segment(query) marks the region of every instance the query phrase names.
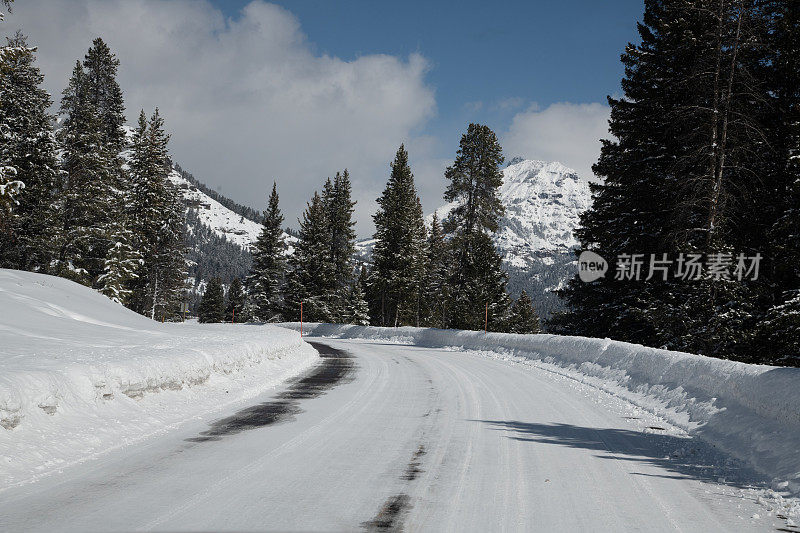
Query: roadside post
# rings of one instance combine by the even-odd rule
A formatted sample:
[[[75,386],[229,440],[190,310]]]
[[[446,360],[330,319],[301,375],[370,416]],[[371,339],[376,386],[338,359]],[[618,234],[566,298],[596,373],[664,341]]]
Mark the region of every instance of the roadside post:
[[[303,303],[301,300],[300,305],[300,335],[302,339],[303,333]]]

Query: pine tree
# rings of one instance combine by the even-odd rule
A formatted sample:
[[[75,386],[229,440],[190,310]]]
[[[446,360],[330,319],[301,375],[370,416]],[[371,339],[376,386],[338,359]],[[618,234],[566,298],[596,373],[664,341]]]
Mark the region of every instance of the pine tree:
[[[110,234],[113,218],[109,208],[115,201],[113,156],[103,145],[100,130],[100,120],[94,107],[88,98],[83,67],[77,62],[68,86],[63,93],[60,113],[65,116],[63,126],[58,135],[63,149],[62,162],[66,180],[59,208],[56,266],[56,272],[91,286],[97,286],[97,279],[103,272],[106,255],[111,245]]]
[[[786,180],[773,168],[786,163],[786,157],[775,151],[785,133],[773,134],[777,121],[770,71],[778,63],[767,56],[774,48],[769,4],[741,0],[701,3],[685,0],[671,2],[647,1],[638,45],[629,45],[621,59],[625,65],[624,98],[609,100],[611,110],[610,130],[616,139],[604,141],[595,173],[604,178],[602,184],[592,185],[594,204],[581,218],[581,227],[576,233],[584,249],[591,249],[612,262],[622,253],[677,257],[679,253],[763,253],[765,237],[782,210],[775,198],[785,198]],[[591,336],[611,336],[616,339],[717,356],[748,358],[758,349],[751,342],[775,268],[768,259],[759,281],[734,282],[707,278],[693,283],[675,279],[675,266],[666,282],[658,278],[633,282],[612,279],[613,274],[589,285],[574,278],[563,293],[570,311],[552,321],[554,331]]]
[[[334,266],[330,260],[330,239],[329,224],[324,203],[319,194],[315,192],[300,222],[299,240],[295,247],[295,253],[290,257],[285,306],[285,316],[291,320],[300,320],[300,304],[303,303],[303,320],[315,322],[331,322],[335,317],[336,308],[334,298],[336,291]]]
[[[345,313],[348,305],[347,299],[349,294],[353,275],[353,256],[355,252],[355,235],[353,213],[356,202],[351,200],[351,186],[348,169],[342,173],[337,173],[333,182],[328,179],[324,185],[322,198],[329,223],[330,261],[334,268],[335,288],[334,318]]]
[[[247,296],[244,290],[240,279],[236,276],[233,280],[229,288],[227,296],[227,305],[225,311],[225,320],[237,323],[243,323],[247,321],[246,311],[247,305]]]
[[[533,307],[533,303],[527,293],[523,290],[517,300],[515,300],[511,307],[511,318],[509,331],[512,333],[529,334],[541,332],[539,317]]]
[[[369,325],[369,308],[365,296],[362,283],[356,280],[352,285],[346,296],[345,302],[345,306],[343,314],[343,322],[348,324],[363,325]]]
[[[424,281],[426,256],[426,234],[420,201],[415,188],[414,178],[408,163],[408,153],[401,144],[391,165],[391,174],[382,195],[378,200],[379,210],[373,217],[376,229],[374,236],[376,242],[373,252],[373,266],[370,283],[371,299],[377,307],[370,312],[376,324],[384,326],[419,325],[422,311],[422,286]]]
[[[85,80],[88,97],[100,117],[103,142],[113,153],[117,154],[125,148],[126,143],[124,127],[124,106],[122,92],[116,78],[119,61],[101,37],[97,37],[93,42],[84,59],[83,66],[86,72]]]
[[[12,235],[12,221],[16,216],[14,211],[19,202],[19,198],[25,187],[24,182],[17,178],[18,170],[9,162],[10,154],[0,149],[0,233],[6,235],[5,239],[10,239]],[[31,54],[31,50],[7,46],[0,46],[0,76],[4,78],[14,74],[14,64],[20,54]],[[13,138],[11,128],[3,122],[0,125],[0,137],[4,144],[12,142]],[[14,0],[2,0],[2,4],[10,13],[10,5]],[[4,21],[4,13],[0,11],[0,22]]]
[[[800,4],[793,2],[774,2],[774,20],[773,35],[772,81],[776,112],[771,123],[774,127],[770,145],[775,149],[773,186],[765,192],[769,199],[759,209],[778,209],[777,219],[768,233],[770,250],[767,254],[775,258],[772,292],[764,318],[759,322],[758,343],[761,353],[768,350],[769,358],[762,357],[762,361],[800,366],[800,237],[800,138]]]
[[[117,303],[128,305],[132,291],[129,286],[139,275],[139,269],[142,264],[141,254],[134,248],[133,237],[132,233],[121,224],[117,224],[116,229],[112,234],[113,244],[107,254],[104,264],[104,272],[98,277],[98,282],[101,287],[100,291]]]
[[[217,323],[225,321],[225,303],[223,286],[220,278],[216,277],[210,280],[203,295],[198,312],[198,318],[200,323]]]
[[[183,297],[186,272],[184,235],[185,227],[185,210],[176,187],[169,180],[171,168],[167,146],[169,139],[163,128],[163,121],[157,108],[148,122],[142,110],[134,137],[130,168],[131,178],[133,186],[131,212],[136,223],[135,234],[136,247],[143,256],[138,278],[132,284],[131,308],[152,318],[169,316],[175,313]]]
[[[448,248],[437,214],[434,212],[427,243],[427,256],[423,298],[425,311],[424,316],[425,325],[438,328],[446,328],[447,303],[450,299],[449,282],[450,274],[449,270],[451,261]]]
[[[254,313],[258,319],[266,321],[281,321],[281,309],[283,305],[281,292],[286,264],[285,255],[285,244],[282,238],[283,232],[281,228],[284,219],[279,209],[279,198],[275,182],[272,191],[269,198],[268,207],[264,214],[262,231],[254,245],[252,269],[247,279],[247,285],[253,304]]]
[[[124,231],[135,231],[135,222],[129,218],[132,199],[132,185],[130,177],[123,167],[124,161],[122,153],[128,146],[124,125],[125,121],[122,92],[116,78],[119,61],[102,39],[98,37],[93,42],[85,57],[83,64],[85,72],[84,81],[87,97],[98,114],[101,140],[104,149],[108,154],[113,180],[111,184],[115,197],[113,203],[107,207],[116,223],[125,225]]]
[[[502,150],[493,131],[484,125],[470,124],[467,133],[462,136],[454,164],[446,169],[445,176],[450,182],[445,192],[444,199],[456,204],[444,223],[445,231],[449,234],[454,266],[450,280],[452,294],[446,326],[462,329],[483,329],[486,312],[488,308],[488,328],[500,332],[507,327],[509,299],[506,290],[507,275],[501,268],[502,262],[488,234],[497,231],[499,218],[504,212],[498,194],[498,189],[502,184],[503,176],[500,166],[503,161]]]
[[[4,55],[0,68],[0,129],[3,141],[0,145],[0,166],[14,169],[4,181],[1,177],[0,182],[14,181],[17,185],[5,186],[8,191],[21,188],[20,184],[25,183],[25,193],[14,200],[14,217],[8,217],[4,228],[0,228],[0,266],[25,270],[47,270],[54,253],[53,244],[57,213],[54,207],[60,185],[60,178],[56,154],[56,146],[52,125],[52,118],[47,111],[52,102],[49,94],[40,87],[44,78],[35,64],[35,51],[29,48],[23,34],[18,33],[8,41],[7,49],[16,50],[16,53]]]

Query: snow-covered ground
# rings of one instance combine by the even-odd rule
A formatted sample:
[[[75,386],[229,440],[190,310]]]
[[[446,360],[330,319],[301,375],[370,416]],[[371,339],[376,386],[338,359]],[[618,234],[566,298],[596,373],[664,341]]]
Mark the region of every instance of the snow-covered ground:
[[[320,324],[303,324],[306,334],[344,338],[374,339],[418,346],[467,350],[495,358],[535,367],[569,377],[609,393],[662,418],[688,434],[705,441],[770,477],[772,489],[800,495],[800,369],[746,364],[603,339],[546,335],[523,335],[412,328],[385,328]],[[297,329],[300,325],[292,323],[282,325]]]
[[[755,473],[665,421],[623,399],[558,373],[475,352],[394,344],[381,340],[308,338],[339,350],[332,355],[322,346],[322,364],[298,382],[212,416],[190,421],[173,431],[39,481],[0,494],[0,531],[428,531],[477,532],[502,531],[725,532],[794,531],[791,502],[768,496]]]
[[[131,312],[98,293],[68,280],[39,274],[0,269],[0,490],[24,482],[65,466],[167,430],[191,417],[261,393],[315,364],[318,359],[316,351],[300,340],[295,332],[268,326],[235,325],[161,324]]]

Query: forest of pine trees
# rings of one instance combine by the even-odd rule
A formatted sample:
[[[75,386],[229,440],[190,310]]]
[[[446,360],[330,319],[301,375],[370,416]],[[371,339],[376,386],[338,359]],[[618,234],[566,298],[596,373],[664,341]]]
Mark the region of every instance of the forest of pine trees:
[[[22,269],[63,276],[103,292],[112,299],[156,320],[176,317],[185,292],[186,268],[185,245],[185,208],[167,175],[172,171],[167,148],[169,138],[157,108],[149,119],[142,111],[132,142],[125,135],[123,93],[116,79],[119,61],[101,38],[94,39],[83,61],[76,61],[59,106],[59,121],[49,114],[51,96],[41,88],[43,76],[36,65],[36,50],[28,46],[24,35],[18,32],[2,49],[0,56],[0,126],[3,141],[0,148],[0,267]]]
[[[552,321],[551,328],[559,332],[615,339],[752,362],[792,362],[800,351],[800,224],[798,216],[800,173],[800,2],[729,0],[679,1],[649,0],[639,30],[641,43],[629,45],[621,58],[625,68],[622,98],[608,98],[611,109],[610,130],[615,139],[603,141],[601,156],[593,171],[605,181],[593,186],[594,206],[583,215],[578,235],[583,249],[593,250],[612,263],[619,254],[699,254],[710,257],[762,256],[758,279],[737,280],[707,275],[696,281],[682,280],[676,264],[666,280],[659,276],[646,281],[616,280],[613,275],[589,284],[573,279],[563,294],[570,309]]]
[[[452,181],[445,198],[459,205],[442,224],[435,215],[429,229],[426,225],[405,146],[399,146],[375,215],[375,244],[370,265],[355,262],[354,203],[349,172],[345,170],[323,184],[321,194],[315,191],[303,214],[293,253],[288,256],[281,228],[283,220],[278,204],[277,185],[273,187],[263,219],[263,230],[253,248],[253,266],[247,278],[248,315],[260,320],[299,320],[302,308],[303,320],[364,325],[447,327],[488,330],[533,333],[541,329],[531,299],[524,293],[513,305],[506,291],[500,257],[490,239],[502,211],[496,191],[502,182],[500,147],[493,132],[486,126],[472,124],[462,139],[457,159],[446,175]]]

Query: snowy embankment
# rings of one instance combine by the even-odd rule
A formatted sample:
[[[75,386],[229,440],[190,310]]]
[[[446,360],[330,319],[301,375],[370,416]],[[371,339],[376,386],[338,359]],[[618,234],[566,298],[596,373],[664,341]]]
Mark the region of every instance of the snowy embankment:
[[[64,279],[39,274],[0,269],[0,488],[30,480],[51,471],[163,431],[186,420],[259,394],[315,364],[319,355],[293,331],[269,326],[219,324],[213,325],[157,323],[128,310],[95,291]]]
[[[787,489],[796,494],[800,493],[800,369],[747,364],[603,339],[549,335],[524,335],[413,328],[387,328],[304,323],[304,334],[333,337],[374,339],[435,348],[449,347],[480,352],[486,355],[530,365],[574,378],[629,401],[750,464],[756,469],[775,479],[775,488]],[[299,323],[282,324],[298,330]]]

